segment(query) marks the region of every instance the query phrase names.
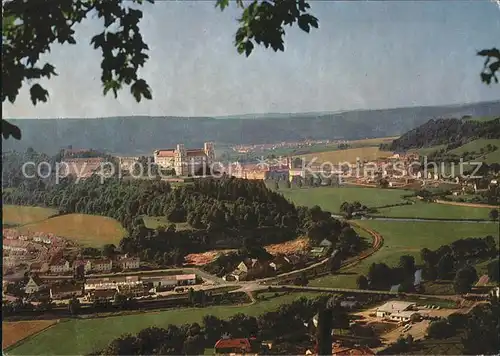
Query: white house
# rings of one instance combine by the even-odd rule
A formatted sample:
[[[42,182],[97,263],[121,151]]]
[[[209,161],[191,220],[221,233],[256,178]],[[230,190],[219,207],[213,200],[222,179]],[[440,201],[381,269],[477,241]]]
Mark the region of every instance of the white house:
[[[92,270],[102,272],[110,272],[112,269],[112,261],[109,259],[100,259],[96,260],[92,260],[91,262],[92,264]]]
[[[120,267],[124,270],[139,269],[140,265],[140,259],[136,257],[126,257],[128,258],[124,258],[120,259],[117,261]]]
[[[69,262],[66,260],[62,261],[60,261],[50,265],[49,268],[50,272],[53,273],[66,273],[71,271],[71,268]]]
[[[401,311],[403,312],[394,313],[389,316],[389,319],[393,321],[404,321],[402,322],[410,321],[412,316],[417,315],[418,315],[418,312],[414,311]]]
[[[412,310],[416,305],[416,303],[409,302],[395,301],[391,301],[384,304],[376,309],[376,316],[380,318],[384,318],[389,317],[389,319],[392,314],[402,313],[401,312]]]
[[[31,276],[24,289],[27,294],[32,294],[37,292],[42,288],[43,284],[43,282],[36,276]]]
[[[34,242],[38,242],[46,244],[51,244],[52,242],[50,238],[43,236],[35,236],[33,239]]]

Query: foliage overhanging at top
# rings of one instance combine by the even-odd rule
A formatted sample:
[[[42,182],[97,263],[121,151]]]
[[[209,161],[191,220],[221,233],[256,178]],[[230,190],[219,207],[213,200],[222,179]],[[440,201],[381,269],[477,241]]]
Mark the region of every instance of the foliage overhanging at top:
[[[146,1],[153,4],[153,0],[76,0],[72,1],[60,0],[39,0],[35,1],[11,0],[2,2],[3,11],[2,28],[2,101],[8,100],[14,103],[24,82],[30,83],[30,96],[34,105],[48,100],[48,91],[37,82],[30,82],[42,79],[49,79],[57,74],[53,65],[49,63],[40,63],[40,56],[50,51],[51,44],[76,44],[74,25],[83,21],[91,13],[96,13],[104,22],[104,29],[92,38],[91,43],[95,49],[100,49],[102,53],[101,67],[102,71],[101,78],[104,95],[111,90],[115,96],[125,86],[130,86],[131,93],[138,102],[143,98],[152,99],[151,87],[138,74],[139,67],[143,67],[149,57],[146,53],[148,47],[141,37],[139,24],[143,12],[136,7]],[[250,55],[256,44],[271,48],[275,51],[284,51],[285,26],[296,23],[304,32],[309,32],[312,27],[318,28],[318,19],[308,12],[310,6],[306,0],[282,0],[266,1],[254,0],[246,7],[242,0],[237,0],[236,4],[242,11],[235,37],[235,46],[240,54]],[[479,51],[479,56],[487,57],[481,77],[482,81],[489,84],[493,81],[498,84],[497,72],[500,65],[500,51],[495,48]],[[12,137],[21,139],[21,131],[14,125],[2,120],[2,134],[4,138]],[[216,0],[216,6],[223,10],[229,5],[229,0]]]

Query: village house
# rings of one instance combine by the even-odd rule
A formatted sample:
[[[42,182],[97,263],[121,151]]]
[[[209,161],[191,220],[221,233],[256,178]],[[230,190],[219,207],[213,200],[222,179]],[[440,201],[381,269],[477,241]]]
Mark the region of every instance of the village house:
[[[196,284],[196,275],[194,274],[189,274],[185,275],[176,275],[176,279],[177,285],[181,286],[184,285],[192,285]]]
[[[28,242],[24,241],[14,240],[8,240],[4,239],[3,242],[3,249],[14,253],[19,253],[24,254],[30,252],[32,252],[36,250],[32,244]]]
[[[29,279],[27,283],[24,288],[26,294],[31,294],[39,292],[43,287],[44,289],[44,285],[42,281],[38,276],[34,275],[29,278]]]
[[[67,273],[71,271],[70,263],[66,260],[61,260],[49,266],[50,273]]]
[[[140,265],[140,259],[137,257],[126,257],[118,260],[117,261],[118,266],[123,270],[130,270],[139,269]]]
[[[256,259],[247,258],[239,263],[235,271],[231,274],[236,275],[240,274],[240,281],[243,277],[247,279],[250,278],[260,277],[264,276],[271,271],[271,269],[268,263],[264,263]],[[242,272],[246,275],[244,276],[238,272]]]
[[[247,275],[247,273],[243,271],[239,270],[236,270],[232,272],[223,276],[222,279],[225,281],[232,282],[237,281],[241,281],[245,279]]]
[[[91,271],[92,269],[92,264],[90,260],[75,260],[73,264],[73,269],[76,271],[78,267],[83,266],[84,272],[87,273]]]
[[[143,282],[149,285],[151,289],[151,292],[155,293],[159,291],[170,290],[174,289],[177,285],[177,280],[175,275],[168,275],[166,276],[155,276],[144,278],[143,277]]]
[[[148,294],[148,292],[147,287],[146,289],[142,283],[140,284],[128,285],[118,286],[118,290],[117,288],[119,294],[124,295],[128,297],[139,297],[144,296]]]
[[[45,273],[49,271],[49,264],[46,262],[35,262],[30,264],[30,272],[43,273]]]
[[[105,302],[113,300],[118,292],[117,288],[111,289],[98,289],[90,291],[89,291],[85,297],[86,300],[90,302],[95,303],[93,302],[100,303]]]
[[[291,268],[289,260],[287,260],[285,256],[281,255],[277,255],[269,264],[269,265],[275,272],[282,271],[287,271]]]
[[[51,299],[55,300],[60,299],[69,299],[73,297],[80,297],[83,293],[83,283],[77,283],[75,284],[69,283],[58,285],[54,285],[50,287],[50,295]]]
[[[416,307],[416,303],[409,302],[395,301],[389,301],[376,309],[376,316],[380,318],[389,318],[393,314],[397,314],[406,311],[411,311]]]
[[[222,338],[216,342],[214,347],[215,351],[215,355],[231,354],[256,355],[258,354],[258,345],[253,339],[243,338]]]
[[[391,321],[406,322],[411,320],[415,315],[419,315],[419,313],[415,311],[407,310],[409,311],[404,311],[396,313],[390,314],[389,318]]]
[[[91,262],[93,271],[102,272],[110,272],[112,269],[112,260],[108,259],[98,259],[96,260],[92,260]]]
[[[115,289],[121,286],[125,286],[142,285],[143,283],[138,276],[114,276],[116,277],[95,278],[87,279],[85,283],[85,290],[104,289]]]
[[[47,244],[51,244],[52,242],[50,238],[45,236],[34,236],[33,239],[34,242],[37,242]]]

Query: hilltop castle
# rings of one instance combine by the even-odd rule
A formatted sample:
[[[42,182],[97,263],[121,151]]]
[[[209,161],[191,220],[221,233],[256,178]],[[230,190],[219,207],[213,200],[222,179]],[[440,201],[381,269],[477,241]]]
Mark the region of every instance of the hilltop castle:
[[[194,175],[201,168],[205,166],[209,166],[214,162],[215,158],[214,144],[211,142],[205,142],[203,149],[185,149],[184,144],[177,144],[176,149],[160,149],[154,151],[154,163],[161,167],[168,169],[174,169],[178,176]]]

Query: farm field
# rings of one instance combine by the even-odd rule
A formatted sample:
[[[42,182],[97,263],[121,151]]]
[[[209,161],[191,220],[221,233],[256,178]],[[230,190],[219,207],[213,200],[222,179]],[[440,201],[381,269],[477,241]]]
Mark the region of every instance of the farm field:
[[[357,288],[356,279],[359,274],[366,274],[371,264],[383,262],[391,266],[397,265],[400,256],[406,254],[414,256],[416,263],[420,263],[420,250],[425,247],[435,249],[461,238],[474,237],[494,236],[498,240],[498,226],[494,224],[477,223],[437,222],[410,222],[388,221],[362,220],[356,222],[360,225],[375,230],[383,236],[384,242],[380,250],[351,268],[344,270],[342,274],[325,276],[310,281],[309,285],[314,286],[345,288]]]
[[[71,320],[61,323],[31,338],[9,352],[9,355],[49,355],[88,354],[104,347],[113,339],[125,333],[136,333],[144,328],[154,326],[165,327],[172,323],[177,325],[196,322],[200,323],[204,315],[212,315],[222,318],[228,318],[237,313],[242,313],[253,316],[257,316],[266,312],[277,309],[280,305],[290,303],[303,296],[313,298],[323,293],[305,293],[293,293],[253,304],[240,306],[218,306],[203,308],[190,308],[174,309],[160,312],[142,313],[131,315],[102,318]]]
[[[3,205],[2,210],[2,225],[22,225],[36,222],[44,220],[50,217],[59,214],[57,210],[49,208],[37,207],[26,206],[10,205]]]
[[[413,192],[396,189],[385,189],[357,187],[320,187],[316,188],[301,188],[281,189],[278,191],[295,204],[299,206],[310,206],[318,205],[323,209],[335,213],[339,213],[340,205],[345,201],[350,202],[357,201],[369,207],[375,207],[401,203],[405,201],[401,196],[410,194]]]
[[[122,238],[126,235],[126,231],[119,222],[114,219],[108,217],[83,214],[69,214],[51,218],[35,223],[24,225],[18,229],[22,232],[39,232],[52,233],[59,236],[67,238],[85,246],[99,247],[105,244],[114,244],[117,246]]]
[[[19,341],[24,339],[56,323],[56,320],[34,320],[32,321],[2,322],[2,350],[3,350],[13,345]]]
[[[459,155],[464,153],[465,152],[475,152],[479,153],[481,148],[485,148],[489,144],[497,146],[500,150],[500,139],[478,139],[467,143],[448,152],[453,153]]]
[[[315,159],[315,163],[329,162],[335,166],[342,164],[344,162],[355,163],[358,158],[362,161],[366,160],[373,161],[379,158],[387,157],[392,156],[392,152],[386,151],[380,151],[378,147],[369,146],[367,147],[362,147],[354,148],[343,150],[338,150],[306,154],[301,156],[308,161]]]
[[[358,140],[348,141],[348,145],[349,144],[354,148],[361,147],[378,146],[383,143],[389,143],[398,138],[400,137],[398,136],[394,136],[392,137],[388,137],[374,138]]]
[[[456,206],[436,203],[426,203],[417,201],[412,205],[408,205],[391,207],[378,209],[380,211],[375,215],[387,216],[385,217],[408,218],[425,218],[448,219],[482,219],[487,220],[489,219],[488,214],[491,209],[479,207]]]

